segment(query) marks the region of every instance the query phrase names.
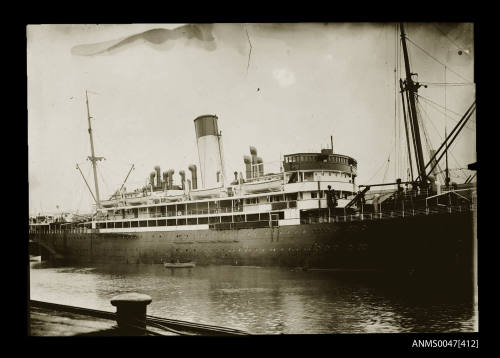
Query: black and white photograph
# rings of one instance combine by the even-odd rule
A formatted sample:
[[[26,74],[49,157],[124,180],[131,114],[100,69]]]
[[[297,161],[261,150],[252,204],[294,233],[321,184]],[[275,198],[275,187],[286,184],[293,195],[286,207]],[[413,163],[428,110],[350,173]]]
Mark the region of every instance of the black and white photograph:
[[[479,331],[478,306],[476,99],[474,22],[365,22],[50,24],[26,25],[28,179],[29,200],[28,325],[28,336],[206,336],[339,335],[475,333]],[[416,347],[443,347],[449,341],[414,341]],[[472,349],[479,344],[475,338],[456,343]]]

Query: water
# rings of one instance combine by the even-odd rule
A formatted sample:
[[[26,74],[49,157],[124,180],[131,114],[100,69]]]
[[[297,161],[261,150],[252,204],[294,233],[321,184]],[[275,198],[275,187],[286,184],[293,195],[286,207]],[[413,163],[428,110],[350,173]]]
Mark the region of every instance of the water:
[[[154,301],[148,306],[148,314],[156,316],[241,329],[249,332],[265,334],[294,333],[374,333],[423,332],[477,332],[477,309],[473,303],[473,295],[467,284],[467,289],[442,285],[416,284],[407,280],[395,281],[379,273],[355,272],[307,271],[278,268],[220,266],[197,267],[190,269],[167,269],[160,265],[98,265],[90,267],[56,267],[43,263],[30,264],[30,295],[31,299],[115,312],[115,308],[109,303],[111,298],[118,294],[134,291],[150,295]]]

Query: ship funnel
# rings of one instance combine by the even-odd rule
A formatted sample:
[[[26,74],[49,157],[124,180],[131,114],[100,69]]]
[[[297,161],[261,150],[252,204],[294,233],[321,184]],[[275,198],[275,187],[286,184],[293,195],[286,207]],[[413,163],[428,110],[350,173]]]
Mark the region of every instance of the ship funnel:
[[[173,174],[176,172],[172,169],[169,169],[167,172],[168,176],[168,180],[167,189],[171,190],[173,187]]]
[[[250,151],[252,163],[252,171],[251,169],[252,176],[251,174],[252,178],[258,177],[257,176],[257,170],[256,166],[257,162],[257,150],[255,147],[251,146],[250,147]]]
[[[234,178],[237,183],[238,181],[238,172],[236,171],[232,174],[234,174]]]
[[[261,157],[257,157],[256,160],[256,164],[257,164],[255,168],[256,168],[256,176],[258,177],[263,176],[263,161]]]
[[[180,171],[179,172],[180,177],[181,175],[181,180],[182,190],[185,190],[185,172],[186,171],[182,170]]]
[[[191,181],[192,180],[188,179],[187,180],[188,191],[191,191]]]
[[[196,165],[193,164],[188,167],[188,168],[191,172],[192,182],[192,189],[197,189],[197,169]]]
[[[155,166],[154,168],[156,172],[156,186],[157,188],[161,188],[161,177],[160,166]]]
[[[217,179],[217,172],[221,173],[223,178],[225,177],[223,167],[220,133],[218,127],[218,117],[214,115],[203,115],[198,117],[194,120],[197,142],[199,158],[202,183],[202,188],[212,188],[220,186]]]
[[[156,173],[156,171],[155,173],[154,171],[150,173],[150,183],[153,188],[154,188],[155,183],[154,182],[155,177]]]
[[[244,160],[246,171],[246,180],[251,179],[252,175],[251,162],[251,157],[246,155],[244,156]]]

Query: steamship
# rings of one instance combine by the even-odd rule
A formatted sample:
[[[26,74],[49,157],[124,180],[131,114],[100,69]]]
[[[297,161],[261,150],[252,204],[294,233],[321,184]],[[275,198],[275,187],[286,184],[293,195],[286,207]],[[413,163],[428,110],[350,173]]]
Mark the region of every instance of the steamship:
[[[73,221],[30,217],[29,238],[40,245],[42,258],[56,258],[74,263],[143,263],[194,262],[198,265],[269,265],[317,268],[411,270],[438,272],[461,271],[468,272],[472,269],[474,240],[474,220],[476,205],[476,184],[469,179],[463,183],[451,183],[447,175],[444,185],[436,181],[436,167],[476,108],[474,103],[426,164],[423,157],[414,99],[419,86],[412,78],[407,59],[406,46],[403,46],[407,76],[401,83],[404,103],[408,145],[414,145],[415,177],[407,181],[366,185],[356,184],[358,162],[352,157],[334,152],[333,147],[314,153],[299,152],[284,155],[278,173],[265,172],[264,162],[254,146],[244,158],[245,174],[234,172],[234,178],[227,179],[217,115],[206,114],[195,118],[194,123],[198,149],[199,165],[190,165],[188,179],[185,171],[179,171],[179,183],[174,183],[175,172],[172,168],[162,173],[158,166],[151,172],[148,184],[133,191],[126,191],[123,185],[109,200],[100,200],[96,173],[99,157],[95,156],[87,97],[88,122],[95,182],[95,211],[91,218]],[[401,24],[401,39],[405,45],[405,34]]]

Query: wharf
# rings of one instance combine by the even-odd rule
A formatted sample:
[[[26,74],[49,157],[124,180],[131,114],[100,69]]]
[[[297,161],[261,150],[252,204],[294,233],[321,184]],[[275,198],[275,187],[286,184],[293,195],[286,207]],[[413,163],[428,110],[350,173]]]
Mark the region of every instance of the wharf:
[[[229,328],[168,319],[146,315],[145,306],[142,317],[125,317],[134,321],[133,325],[124,321],[123,312],[121,316],[118,308],[117,313],[56,304],[52,303],[30,300],[29,305],[29,335],[34,336],[134,336],[138,335],[147,336],[172,336],[189,335],[212,336],[232,336],[249,335],[246,332]]]

